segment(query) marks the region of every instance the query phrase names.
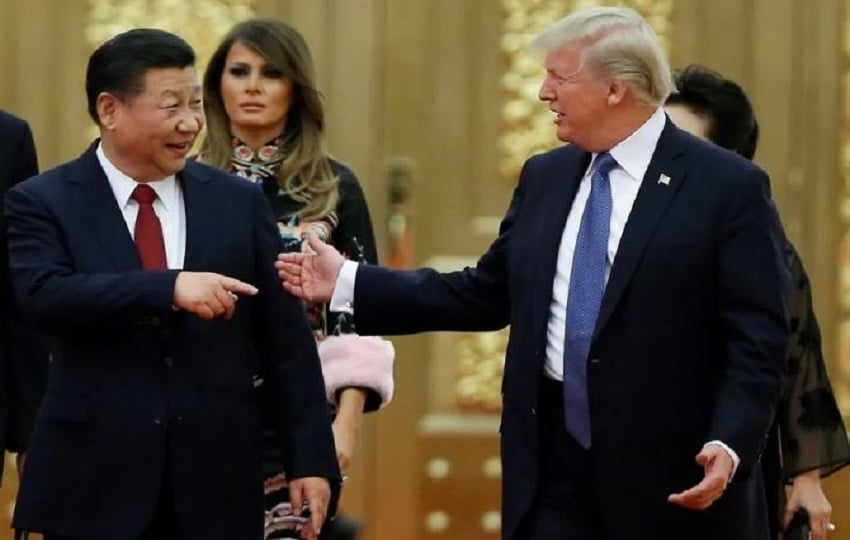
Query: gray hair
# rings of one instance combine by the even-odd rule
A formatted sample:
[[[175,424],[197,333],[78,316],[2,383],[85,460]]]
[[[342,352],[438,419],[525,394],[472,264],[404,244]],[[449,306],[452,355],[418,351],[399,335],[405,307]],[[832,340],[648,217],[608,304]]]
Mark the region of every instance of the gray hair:
[[[587,44],[582,54],[582,64],[626,82],[640,103],[651,106],[661,106],[675,89],[675,85],[668,59],[654,31],[645,19],[632,9],[620,7],[593,7],[576,11],[551,25],[532,41],[531,48],[549,53],[566,45]]]

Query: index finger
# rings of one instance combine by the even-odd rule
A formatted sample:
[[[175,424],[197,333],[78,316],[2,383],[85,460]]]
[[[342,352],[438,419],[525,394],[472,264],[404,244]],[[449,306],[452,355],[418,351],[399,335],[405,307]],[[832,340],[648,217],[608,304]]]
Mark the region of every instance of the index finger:
[[[284,252],[278,254],[277,259],[279,261],[293,263],[297,264],[302,261],[306,254],[301,252]]]
[[[321,527],[324,522],[327,510],[325,502],[320,494],[314,492],[309,498],[309,503],[311,514],[311,520],[313,527],[317,534],[321,533]]]
[[[222,287],[226,290],[233,293],[251,296],[258,294],[258,289],[252,285],[230,277],[225,277],[221,283]]]

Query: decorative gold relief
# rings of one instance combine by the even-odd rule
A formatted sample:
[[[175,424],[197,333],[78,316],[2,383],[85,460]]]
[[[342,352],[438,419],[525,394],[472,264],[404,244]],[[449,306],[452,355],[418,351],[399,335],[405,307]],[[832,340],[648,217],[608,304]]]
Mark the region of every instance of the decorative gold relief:
[[[437,510],[439,511],[433,511],[428,514],[425,519],[425,527],[430,532],[441,532],[446,530],[450,524],[450,520],[449,516],[446,512]]]
[[[499,456],[494,456],[485,460],[482,466],[482,471],[485,477],[491,479],[496,479],[501,478],[502,474],[502,464],[501,460]]]
[[[176,33],[188,41],[196,50],[199,66],[205,64],[218,42],[233,24],[254,15],[253,0],[89,0],[89,13],[88,22],[85,32],[87,41],[93,49],[107,39],[116,34],[137,27],[147,27],[160,28]]]
[[[441,480],[447,478],[451,471],[451,463],[448,459],[442,458],[432,458],[427,465],[427,474],[429,478],[436,480]]]
[[[570,10],[597,5],[619,5],[631,7],[646,17],[657,33],[665,49],[669,48],[673,0],[502,0],[504,15],[504,30],[501,47],[508,59],[508,69],[502,79],[505,100],[502,112],[503,127],[500,142],[501,156],[500,171],[513,181],[517,178],[523,162],[532,155],[550,149],[558,144],[552,122],[553,116],[546,106],[536,99],[543,72],[540,56],[528,50],[528,43],[547,26],[566,15]]]
[[[832,364],[832,382],[839,406],[845,418],[850,418],[850,364],[848,360],[850,356],[850,21],[845,16],[844,25],[843,84],[844,108],[841,159],[843,182],[843,192],[841,196],[840,211],[841,226],[843,232],[838,255],[838,293],[840,312],[840,318],[837,335],[838,342],[836,347],[837,361]],[[845,13],[850,13],[850,0],[846,0],[844,5]]]
[[[481,518],[480,525],[483,531],[490,533],[498,533],[501,529],[501,513],[495,509],[484,513]]]
[[[481,411],[496,412],[501,409],[501,382],[508,337],[508,329],[495,332],[460,334],[455,351],[458,362],[458,380],[456,386],[456,394],[459,405],[463,408]]]

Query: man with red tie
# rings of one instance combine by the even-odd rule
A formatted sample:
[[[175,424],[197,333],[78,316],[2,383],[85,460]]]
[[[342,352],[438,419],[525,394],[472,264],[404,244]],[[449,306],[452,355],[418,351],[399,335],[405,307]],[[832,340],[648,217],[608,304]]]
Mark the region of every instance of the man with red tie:
[[[46,539],[262,539],[263,503],[260,438],[261,413],[267,413],[281,439],[292,501],[304,501],[312,515],[304,537],[315,538],[327,511],[331,485],[339,480],[319,361],[300,303],[281,289],[272,263],[282,246],[264,196],[249,183],[186,159],[204,121],[193,51],[181,38],[160,30],[139,29],[117,35],[99,47],[90,58],[86,76],[88,108],[102,135],[81,157],[10,189],[6,200],[11,274],[23,312],[54,338],[47,390],[28,450],[28,462],[14,516],[15,528],[45,533]],[[263,375],[267,399],[259,401],[253,375]]]

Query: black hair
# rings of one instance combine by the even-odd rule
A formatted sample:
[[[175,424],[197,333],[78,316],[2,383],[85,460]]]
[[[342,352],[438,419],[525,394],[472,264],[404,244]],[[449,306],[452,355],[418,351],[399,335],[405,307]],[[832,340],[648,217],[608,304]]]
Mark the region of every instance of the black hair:
[[[98,96],[103,92],[111,93],[123,101],[129,100],[144,91],[145,75],[150,69],[169,68],[183,68],[194,65],[196,57],[193,49],[186,41],[174,34],[159,29],[139,28],[120,33],[99,46],[89,58],[86,74],[86,91],[89,114],[94,121],[99,124],[98,114],[96,108]]]
[[[740,85],[703,66],[691,65],[674,73],[674,78],[677,91],[669,96],[666,103],[687,106],[691,111],[707,120],[708,129],[707,138],[717,145],[735,152],[751,160],[756,150],[759,133],[758,124],[750,101]]]

